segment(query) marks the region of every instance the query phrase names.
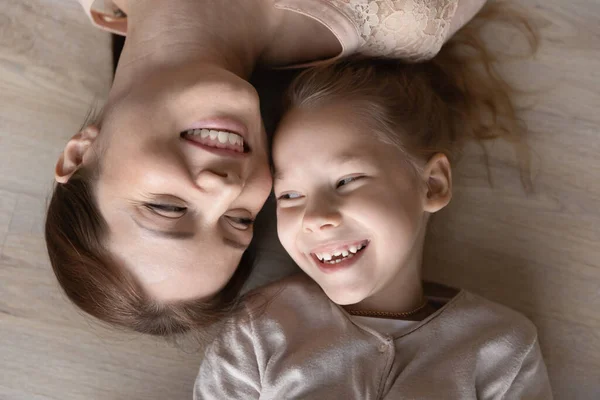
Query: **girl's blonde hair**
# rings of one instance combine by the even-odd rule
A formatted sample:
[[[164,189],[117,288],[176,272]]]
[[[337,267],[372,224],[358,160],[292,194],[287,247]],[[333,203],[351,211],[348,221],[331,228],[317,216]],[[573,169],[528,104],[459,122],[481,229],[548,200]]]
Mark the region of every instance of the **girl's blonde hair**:
[[[498,59],[482,40],[482,27],[491,22],[505,23],[523,33],[534,51],[537,45],[537,36],[522,12],[496,3],[487,7],[449,41],[435,58],[423,63],[412,64],[396,60],[351,58],[331,64],[315,67],[300,74],[292,84],[288,92],[286,108],[316,107],[339,100],[355,102],[357,115],[365,118],[382,140],[396,145],[405,152],[409,160],[428,159],[436,153],[445,153],[451,161],[456,159],[465,141],[473,139],[481,142],[502,137],[514,145],[522,169],[523,183],[528,187],[529,177],[529,158],[524,135],[525,127],[518,117],[513,97],[516,91],[498,73],[495,66]]]

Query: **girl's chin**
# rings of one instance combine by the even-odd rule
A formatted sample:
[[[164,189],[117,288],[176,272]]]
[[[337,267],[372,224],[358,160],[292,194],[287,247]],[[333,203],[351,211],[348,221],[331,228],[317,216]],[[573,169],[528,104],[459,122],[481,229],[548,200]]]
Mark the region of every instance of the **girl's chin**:
[[[357,289],[356,287],[352,289],[347,289],[338,287],[334,288],[328,288],[321,286],[326,294],[330,300],[338,305],[343,306],[347,306],[356,304],[361,302],[366,299],[367,296],[363,293],[367,292],[362,288]]]

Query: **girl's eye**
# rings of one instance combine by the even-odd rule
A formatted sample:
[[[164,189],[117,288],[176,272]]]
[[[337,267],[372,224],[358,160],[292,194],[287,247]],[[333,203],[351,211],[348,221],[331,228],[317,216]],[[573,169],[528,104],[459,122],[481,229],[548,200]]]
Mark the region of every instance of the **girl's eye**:
[[[235,228],[239,230],[247,230],[253,225],[254,221],[252,218],[234,217],[230,216],[226,216],[227,219],[231,225]]]
[[[362,178],[362,176],[350,176],[352,177],[347,177],[340,180],[336,183],[336,189],[346,185],[350,183],[354,182]]]
[[[144,206],[154,213],[166,218],[175,219],[182,217],[187,211],[187,207],[184,207],[166,204],[162,204],[146,203]]]
[[[281,195],[277,198],[278,202],[280,200],[292,200],[297,199],[302,197],[302,195],[298,193],[294,192],[289,192]]]

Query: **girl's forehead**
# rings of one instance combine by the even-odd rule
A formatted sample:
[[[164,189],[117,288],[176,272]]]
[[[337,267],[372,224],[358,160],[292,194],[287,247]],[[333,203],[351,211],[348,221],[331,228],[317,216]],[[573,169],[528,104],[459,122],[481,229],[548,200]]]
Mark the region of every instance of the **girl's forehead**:
[[[310,144],[328,145],[331,141],[342,147],[350,142],[362,142],[377,139],[373,128],[368,119],[360,115],[354,108],[329,105],[322,108],[313,107],[306,109],[294,110],[286,115],[276,132],[274,143],[275,152],[279,144],[287,147],[292,141],[295,145]]]

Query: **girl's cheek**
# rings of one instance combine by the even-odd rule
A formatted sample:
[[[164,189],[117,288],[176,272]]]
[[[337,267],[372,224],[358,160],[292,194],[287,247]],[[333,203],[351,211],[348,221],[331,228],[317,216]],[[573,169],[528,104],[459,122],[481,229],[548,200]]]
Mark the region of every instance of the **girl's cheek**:
[[[289,208],[277,208],[277,223],[278,235],[282,243],[284,243],[289,239],[287,238],[295,237],[299,230],[302,226],[301,216],[299,212],[293,209]]]

